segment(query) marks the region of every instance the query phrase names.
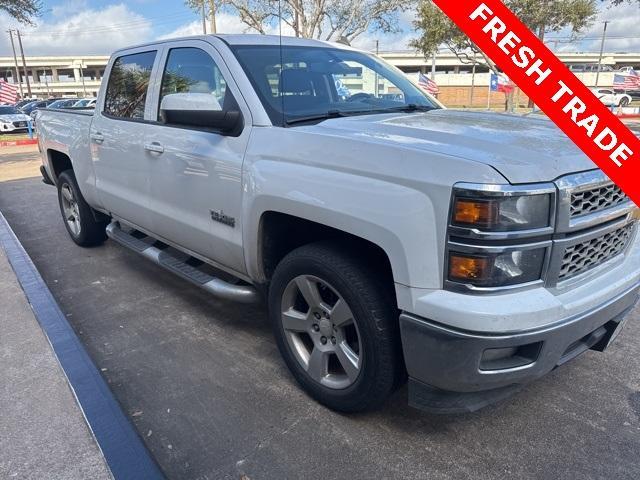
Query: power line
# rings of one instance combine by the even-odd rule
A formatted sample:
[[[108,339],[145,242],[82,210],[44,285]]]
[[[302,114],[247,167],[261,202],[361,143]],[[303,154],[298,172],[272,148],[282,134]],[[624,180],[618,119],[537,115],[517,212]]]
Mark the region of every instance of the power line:
[[[154,25],[171,23],[185,19],[193,16],[192,14],[183,12],[182,14],[165,15],[157,17],[152,17],[126,22],[115,23],[110,25],[103,25],[93,28],[85,26],[80,27],[54,30],[38,30],[21,32],[23,36],[35,37],[36,36],[48,36],[52,37],[86,33],[99,33],[113,31],[119,31],[131,29],[140,26],[144,26],[147,24]],[[162,19],[168,19],[164,21],[156,21]]]

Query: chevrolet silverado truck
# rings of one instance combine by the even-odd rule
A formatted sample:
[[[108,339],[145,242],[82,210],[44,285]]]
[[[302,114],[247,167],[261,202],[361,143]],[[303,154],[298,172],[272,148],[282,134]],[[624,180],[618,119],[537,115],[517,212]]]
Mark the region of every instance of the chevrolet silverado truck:
[[[398,70],[375,56],[349,47],[313,40],[246,35],[215,35],[163,41],[117,51],[109,62],[94,111],[44,110],[38,114],[44,181],[56,186],[64,224],[74,242],[84,247],[99,245],[108,237],[217,296],[234,301],[267,303],[275,340],[289,370],[305,391],[329,408],[349,412],[375,408],[408,379],[409,404],[434,412],[470,412],[507,396],[588,350],[604,351],[617,336],[639,295],[640,245],[637,239],[638,208],[547,119],[445,109]]]

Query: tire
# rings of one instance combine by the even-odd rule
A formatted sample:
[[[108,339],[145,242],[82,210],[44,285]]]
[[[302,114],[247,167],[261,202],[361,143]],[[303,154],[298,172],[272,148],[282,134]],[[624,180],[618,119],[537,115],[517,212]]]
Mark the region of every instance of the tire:
[[[275,269],[269,291],[269,308],[272,325],[279,349],[289,369],[302,388],[312,397],[329,408],[344,412],[356,412],[370,410],[380,407],[406,376],[400,342],[398,314],[392,284],[370,265],[358,259],[358,251],[326,243],[317,243],[301,247],[288,254]],[[319,301],[305,301],[308,297]]]
[[[629,99],[627,98],[622,98],[620,101],[619,106],[621,107],[625,107],[629,105],[630,103]]]
[[[95,212],[86,202],[79,189],[73,170],[66,170],[59,175],[57,183],[59,205],[60,209],[66,229],[73,241],[78,245],[84,247],[89,247],[101,244],[108,238],[105,230],[108,222],[103,220],[97,220]]]

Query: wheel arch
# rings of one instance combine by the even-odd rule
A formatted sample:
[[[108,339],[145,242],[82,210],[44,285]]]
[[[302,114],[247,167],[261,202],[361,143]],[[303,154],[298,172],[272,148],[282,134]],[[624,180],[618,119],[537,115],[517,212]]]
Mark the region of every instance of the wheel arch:
[[[58,150],[52,149],[47,149],[47,159],[50,169],[51,178],[56,184],[59,177],[62,172],[69,169],[73,170],[73,165],[70,156],[66,153]]]

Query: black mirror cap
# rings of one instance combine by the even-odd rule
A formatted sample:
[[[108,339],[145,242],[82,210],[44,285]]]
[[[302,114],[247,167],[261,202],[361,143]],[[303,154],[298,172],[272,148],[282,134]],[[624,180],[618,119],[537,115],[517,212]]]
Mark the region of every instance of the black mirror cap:
[[[160,115],[162,123],[171,126],[178,126],[187,127],[199,130],[211,131],[225,135],[237,137],[241,134],[244,127],[244,123],[242,113],[238,110],[219,111],[197,110],[161,110]]]

